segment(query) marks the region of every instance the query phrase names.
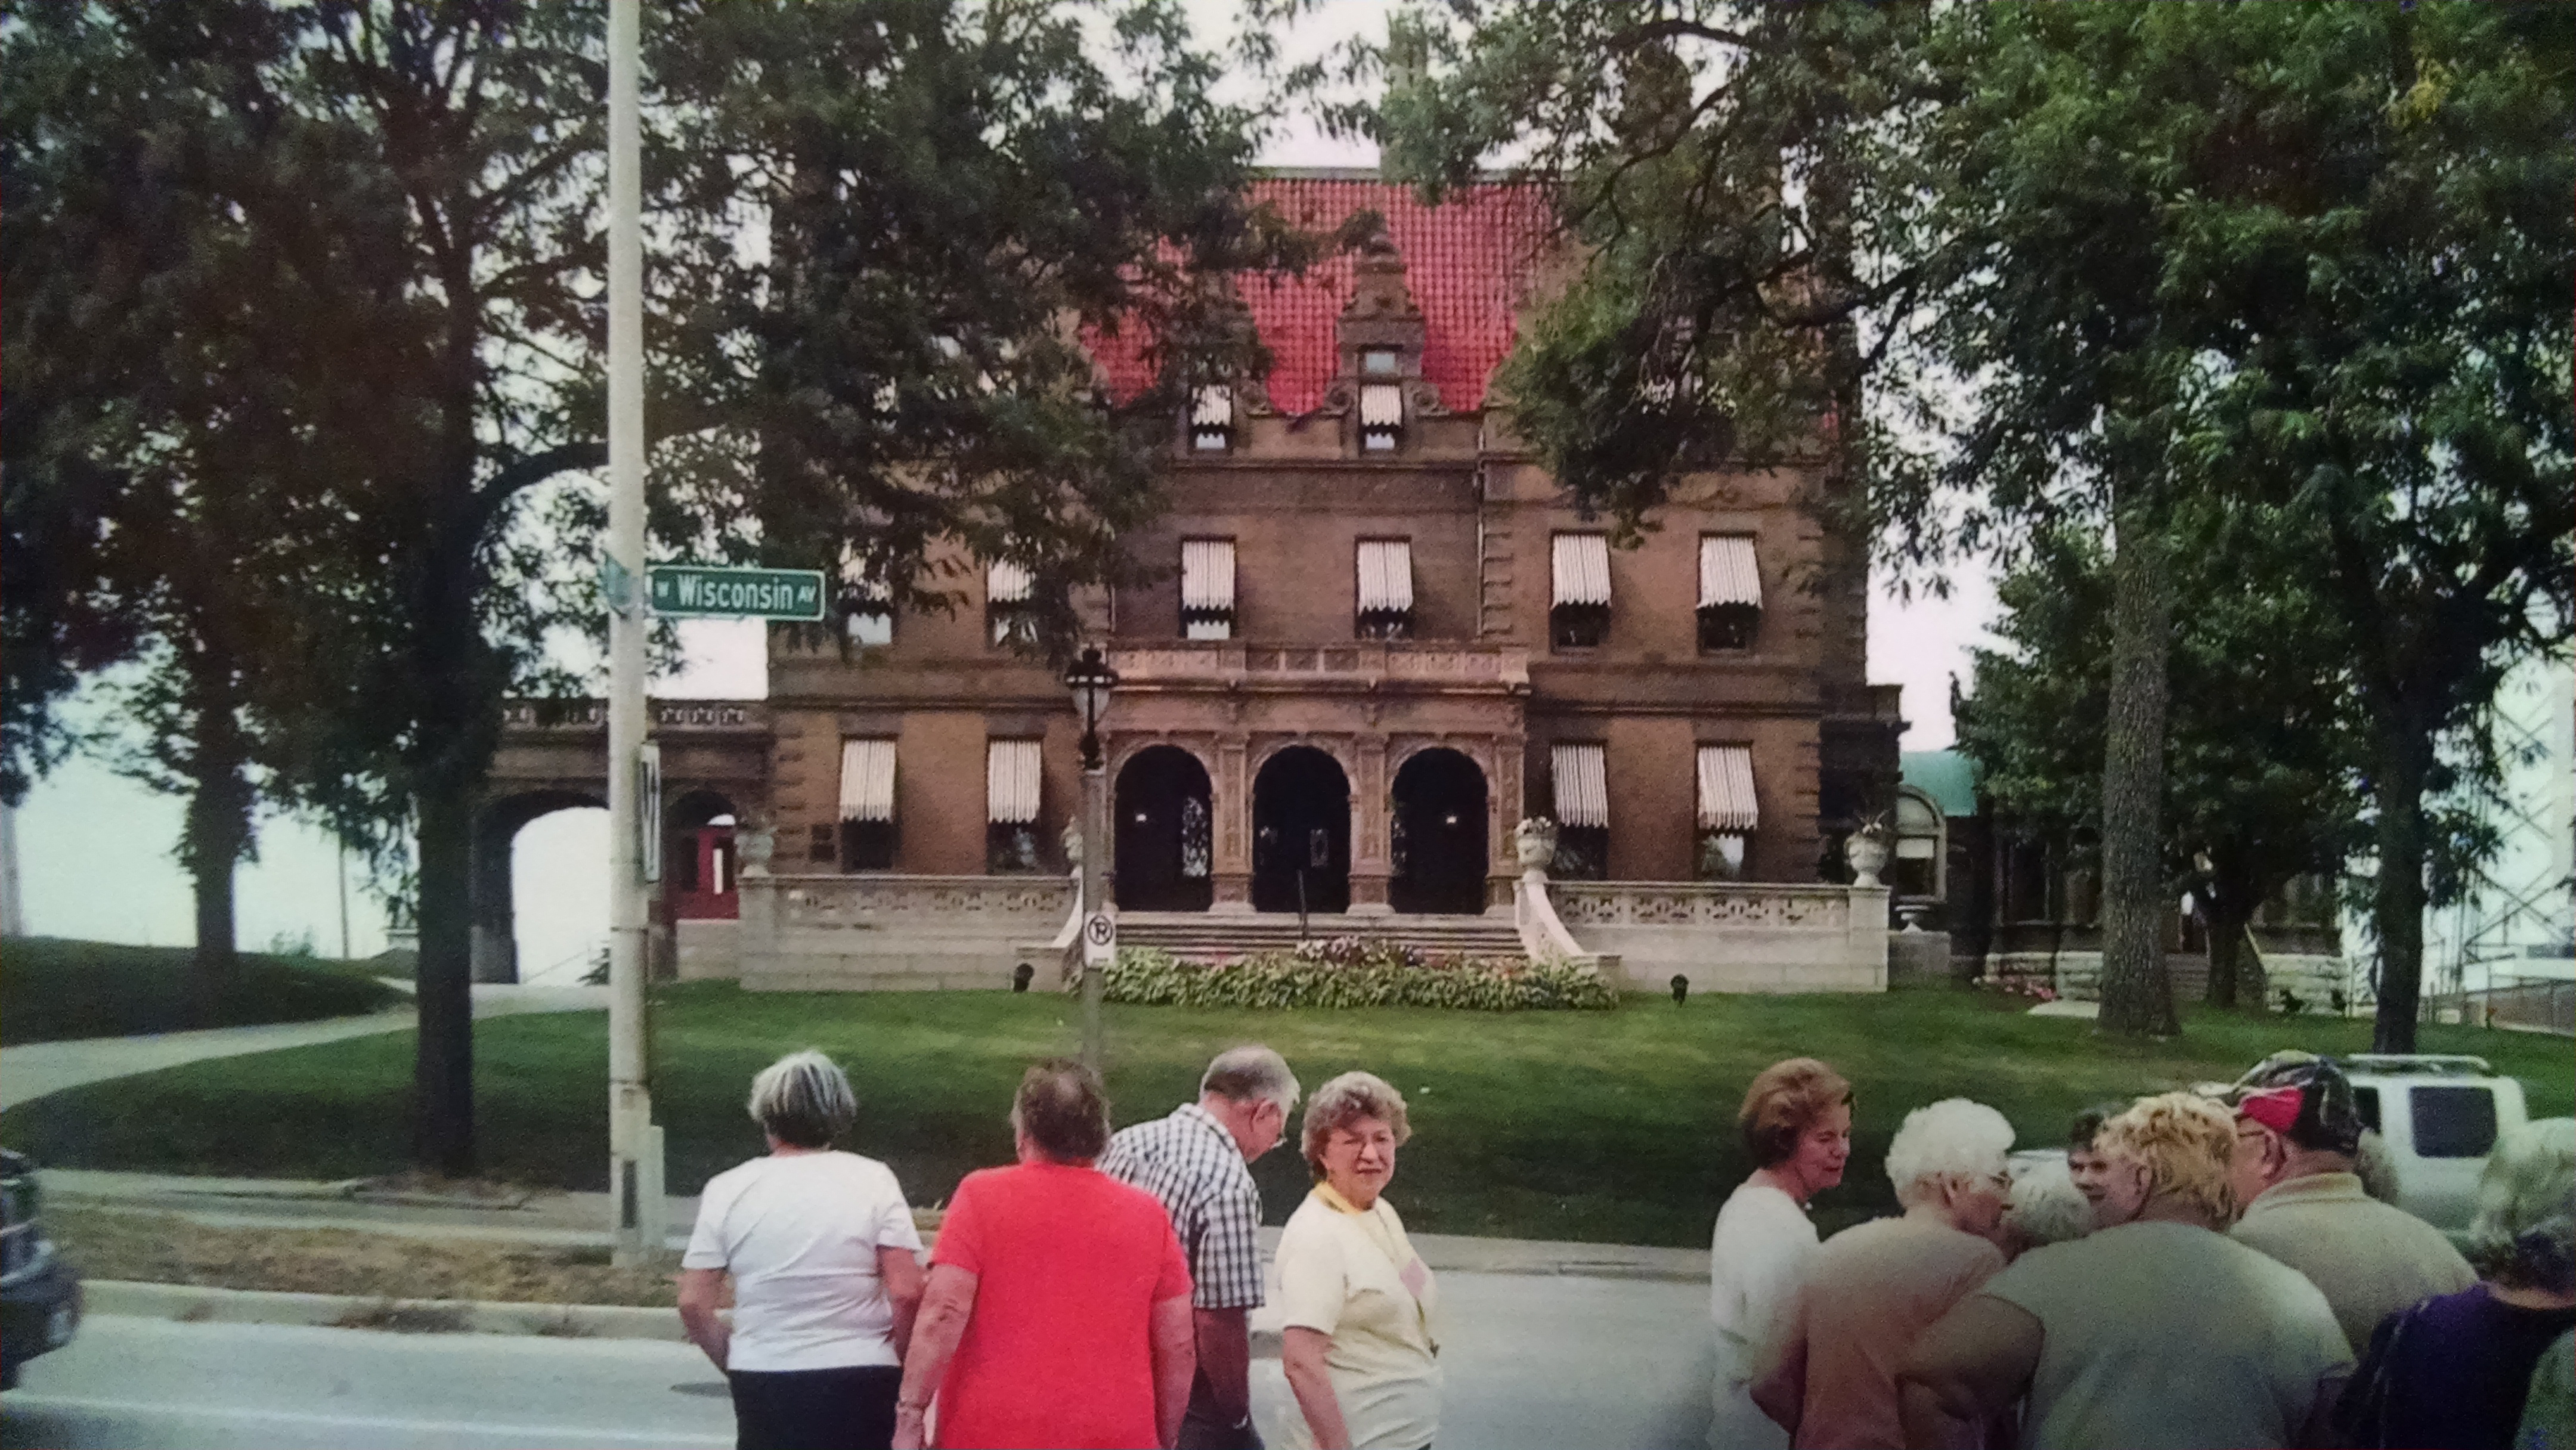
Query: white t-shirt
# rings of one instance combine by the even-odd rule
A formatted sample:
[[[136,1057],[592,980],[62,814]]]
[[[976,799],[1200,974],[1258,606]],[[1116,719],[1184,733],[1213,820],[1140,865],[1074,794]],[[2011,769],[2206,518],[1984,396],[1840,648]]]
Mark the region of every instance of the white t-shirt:
[[[1285,1224],[1276,1257],[1283,1327],[1302,1327],[1327,1334],[1326,1368],[1354,1450],[1418,1450],[1436,1440],[1443,1378],[1436,1360],[1437,1285],[1405,1235],[1400,1218],[1383,1196],[1364,1213],[1345,1213],[1311,1193]],[[1296,1450],[1312,1450],[1315,1441],[1303,1414],[1291,1412],[1288,1437]]]
[[[1749,1384],[1765,1370],[1820,1246],[1818,1233],[1804,1210],[1784,1191],[1748,1180],[1730,1195],[1718,1215],[1712,1241],[1712,1318],[1716,1329],[1713,1446],[1776,1450],[1789,1444],[1787,1432],[1752,1403]]]
[[[735,1301],[727,1368],[748,1371],[788,1371],[899,1364],[891,1341],[892,1309],[879,1274],[877,1251],[886,1246],[918,1252],[921,1244],[900,1185],[885,1164],[855,1154],[833,1151],[764,1155],[718,1175],[707,1183],[682,1267],[725,1270],[733,1277]]]
[[[2019,1443],[2034,1450],[2203,1450],[2214,1445],[2252,1450],[2289,1445],[2308,1420],[2321,1378],[2352,1365],[2349,1349],[2324,1295],[2299,1272],[2204,1227],[2149,1221],[2100,1230],[2084,1239],[2033,1249],[1978,1291],[2022,1308],[2040,1320],[2044,1337]]]

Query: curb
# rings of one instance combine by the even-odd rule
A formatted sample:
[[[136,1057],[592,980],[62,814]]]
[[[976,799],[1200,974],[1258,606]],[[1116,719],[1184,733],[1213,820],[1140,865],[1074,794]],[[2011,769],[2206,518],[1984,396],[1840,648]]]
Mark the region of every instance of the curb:
[[[466,1333],[687,1342],[675,1308],[474,1301],[414,1300],[92,1279],[84,1284],[85,1314],[197,1322],[372,1328],[400,1332]]]

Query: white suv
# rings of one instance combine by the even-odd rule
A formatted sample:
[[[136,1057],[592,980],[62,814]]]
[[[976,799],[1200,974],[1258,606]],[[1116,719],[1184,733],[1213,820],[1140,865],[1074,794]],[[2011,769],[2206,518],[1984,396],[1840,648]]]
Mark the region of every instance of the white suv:
[[[2487,1060],[2469,1055],[2360,1054],[2339,1059],[2353,1088],[2358,1113],[2382,1138],[2393,1173],[2397,1205],[2454,1235],[2466,1230],[2475,1212],[2477,1184],[2489,1152],[2503,1132],[2526,1123],[2528,1114],[2521,1082],[2495,1074]]]

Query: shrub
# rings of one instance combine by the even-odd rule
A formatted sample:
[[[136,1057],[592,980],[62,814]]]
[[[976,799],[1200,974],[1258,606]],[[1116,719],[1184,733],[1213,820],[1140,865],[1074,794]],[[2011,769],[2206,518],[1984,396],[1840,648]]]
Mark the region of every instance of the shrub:
[[[1154,946],[1122,948],[1103,976],[1107,1001],[1137,1004],[1266,1008],[1313,1007],[1422,1006],[1494,1011],[1607,1009],[1618,1005],[1618,990],[1592,973],[1567,963],[1426,953],[1402,945],[1345,937],[1213,963],[1186,962]]]

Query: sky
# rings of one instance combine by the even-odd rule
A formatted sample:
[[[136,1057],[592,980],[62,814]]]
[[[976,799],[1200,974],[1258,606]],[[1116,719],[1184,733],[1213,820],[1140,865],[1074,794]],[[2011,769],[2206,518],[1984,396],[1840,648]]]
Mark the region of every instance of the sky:
[[[189,880],[173,858],[183,811],[179,798],[155,795],[87,759],[75,759],[35,786],[17,819],[21,885],[28,930],[37,934],[157,945],[182,945],[194,941]],[[579,975],[607,931],[606,812],[586,809],[557,812],[529,824],[517,837],[513,864],[522,979],[563,980]],[[1990,578],[1974,569],[1953,575],[1951,598],[1899,603],[1882,578],[1872,593],[1869,638],[1870,680],[1904,686],[1905,750],[1939,749],[1952,742],[1947,706],[1949,680],[1969,676],[1968,650],[1983,642],[1996,608]],[[237,876],[238,944],[251,950],[305,941],[324,955],[340,955],[343,941],[342,867],[330,837],[293,819],[273,819],[260,829],[259,857]],[[655,682],[654,693],[666,698],[756,698],[766,694],[761,625],[751,622],[692,621],[680,625],[685,661],[675,677]],[[1281,43],[1287,60],[1303,59],[1368,28],[1383,29],[1384,0],[1326,0]],[[1261,154],[1267,165],[1375,166],[1375,146],[1326,137],[1310,119],[1294,115]],[[352,875],[345,891],[348,952],[364,958],[384,949],[383,911]],[[1193,19],[1210,39],[1231,39],[1238,10],[1234,0],[1188,0]]]

